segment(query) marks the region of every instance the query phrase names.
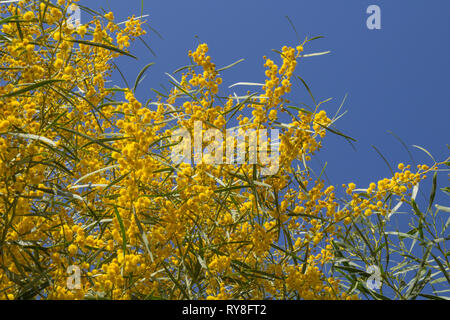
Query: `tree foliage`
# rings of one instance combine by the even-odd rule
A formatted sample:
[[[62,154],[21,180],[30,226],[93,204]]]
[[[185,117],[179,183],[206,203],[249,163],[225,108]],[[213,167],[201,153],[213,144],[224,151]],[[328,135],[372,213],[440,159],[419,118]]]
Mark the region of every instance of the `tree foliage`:
[[[409,166],[400,165],[394,177],[378,181],[360,193],[352,183],[345,186],[346,199],[339,199],[334,186],[327,185],[309,166],[310,159],[321,147],[326,134],[338,134],[350,140],[333,126],[339,115],[330,118],[318,102],[310,107],[296,105],[287,98],[295,81],[309,89],[304,80],[295,74],[296,65],[309,56],[302,52],[312,39],[307,39],[296,47],[283,47],[274,60],[265,57],[265,78],[258,91],[241,96],[223,93],[222,78],[227,68],[218,69],[207,54],[209,46],[202,44],[188,54],[193,63],[170,76],[171,90],[143,103],[133,94],[149,64],[138,75],[133,89],[114,86],[108,81],[115,67],[114,60],[121,55],[135,57],[127,49],[132,41],[144,35],[142,18],[130,17],[125,23],[115,23],[113,13],[101,14],[83,7],[93,18],[76,28],[67,23],[70,1],[59,0],[55,3],[42,0],[1,4],[0,27],[0,299],[15,299],[352,299],[361,296],[385,298],[383,294],[367,288],[365,265],[374,265],[381,269],[382,283],[393,289],[395,298],[438,297],[438,293],[421,294],[431,281],[449,283],[449,263],[445,249],[447,222],[439,228],[435,217],[449,209],[443,206],[433,207],[433,195],[427,211],[417,208],[414,189],[428,172],[435,172],[442,164],[422,165],[413,171]],[[269,148],[279,145],[279,168],[275,174],[263,175],[264,164],[210,163],[207,157],[199,164],[174,163],[170,155],[180,142],[170,139],[177,129],[183,128],[192,134],[199,120],[203,131],[215,128],[223,133],[233,124],[241,130],[259,129],[280,130],[279,142],[270,141]],[[410,231],[403,233],[387,229],[397,200],[410,205],[415,219]],[[69,287],[71,265],[81,270],[81,285],[76,288]],[[424,249],[417,259],[403,241],[407,238]],[[405,259],[388,270],[394,252]],[[416,272],[411,281],[405,285],[403,275],[408,271]]]

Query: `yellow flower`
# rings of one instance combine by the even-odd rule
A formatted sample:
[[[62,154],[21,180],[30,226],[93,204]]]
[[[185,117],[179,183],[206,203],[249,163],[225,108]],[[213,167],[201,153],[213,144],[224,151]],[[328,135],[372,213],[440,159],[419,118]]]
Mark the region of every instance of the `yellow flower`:
[[[23,19],[28,21],[33,19],[35,16],[34,17],[34,12],[32,11],[28,11],[23,15]]]
[[[0,131],[6,131],[8,128],[10,124],[11,123],[7,120],[0,120]]]
[[[111,21],[114,20],[114,16],[112,12],[110,12],[106,14],[105,13],[104,17],[109,20]]]
[[[71,256],[73,256],[77,253],[78,249],[76,245],[72,244],[68,247],[68,251]]]
[[[274,109],[270,111],[269,115],[269,119],[272,121],[276,120],[277,118],[277,111],[278,110]]]

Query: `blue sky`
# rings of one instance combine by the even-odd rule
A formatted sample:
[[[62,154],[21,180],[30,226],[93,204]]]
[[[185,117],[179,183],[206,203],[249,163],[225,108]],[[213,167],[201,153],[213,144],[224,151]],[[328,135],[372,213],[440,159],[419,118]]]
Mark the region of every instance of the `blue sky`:
[[[156,53],[156,58],[139,42],[130,49],[140,59],[120,58],[119,66],[131,84],[143,66],[150,62],[157,63],[147,71],[147,76],[138,89],[137,96],[144,101],[154,95],[150,88],[158,88],[162,84],[168,86],[166,72],[172,72],[181,66],[189,64],[187,51],[196,47],[199,42],[206,42],[210,48],[210,53],[217,66],[224,66],[242,58],[246,60],[224,73],[224,87],[240,81],[264,82],[263,55],[277,59],[272,49],[279,49],[284,45],[296,46],[297,37],[285,16],[289,16],[301,39],[321,35],[326,37],[312,42],[305,48],[307,53],[331,50],[329,55],[304,59],[298,65],[297,72],[309,85],[317,100],[334,99],[323,106],[330,115],[336,112],[344,96],[349,95],[342,109],[349,111],[336,124],[338,129],[356,139],[356,153],[343,138],[329,134],[317,159],[322,164],[327,161],[327,176],[336,186],[352,181],[362,187],[371,182],[390,175],[388,167],[371,146],[376,145],[394,168],[398,162],[411,163],[408,153],[397,139],[386,131],[392,131],[409,146],[416,162],[430,163],[428,155],[410,145],[419,145],[430,151],[437,160],[444,160],[448,155],[450,107],[450,60],[448,34],[450,30],[450,0],[387,1],[337,0],[267,0],[225,1],[196,0],[192,1],[144,1],[144,14],[149,14],[148,23],[162,35],[163,40],[150,30],[145,38]],[[81,4],[113,11],[118,22],[133,14],[141,15],[141,0],[108,0],[91,2],[81,0]],[[381,9],[381,30],[369,30],[366,25],[367,6],[377,4]],[[292,101],[312,104],[304,88],[294,85]],[[445,183],[446,177],[442,174],[441,183]],[[119,75],[114,78],[122,84]]]

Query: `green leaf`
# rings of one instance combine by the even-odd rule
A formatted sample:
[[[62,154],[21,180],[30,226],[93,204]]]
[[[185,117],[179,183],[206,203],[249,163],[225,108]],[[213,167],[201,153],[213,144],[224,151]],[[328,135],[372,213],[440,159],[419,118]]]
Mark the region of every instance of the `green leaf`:
[[[102,190],[103,193],[108,189],[122,180],[126,177],[131,173],[131,171],[122,175],[121,176],[110,183]]]
[[[81,177],[75,182],[72,184],[76,185],[83,180],[88,177],[94,175],[94,174],[103,172],[114,168],[119,167],[119,165],[114,165],[106,167],[105,167],[94,171],[87,174]]]
[[[371,275],[364,270],[361,270],[353,267],[347,266],[335,266],[336,269],[338,269],[346,271],[352,274],[358,274],[362,275],[366,277],[368,277]]]
[[[113,46],[104,44],[102,43],[93,42],[82,40],[67,40],[69,41],[86,45],[103,48],[124,55],[137,59],[137,57],[125,51]]]
[[[325,126],[317,122],[314,122],[326,130],[331,132],[337,135],[344,137],[346,139],[356,142],[357,140],[347,135],[346,135],[339,131],[328,126]]]
[[[307,90],[310,95],[315,106],[317,105],[317,104],[313,95],[309,87],[305,81],[299,76],[296,77],[302,82],[304,86]]]
[[[119,150],[117,150],[110,146],[102,142],[101,143],[101,139],[96,139],[87,135],[71,129],[57,126],[54,126],[65,131],[67,131],[80,136],[88,140],[92,141],[92,142],[101,146],[112,151],[119,152]]]
[[[298,107],[294,106],[285,106],[285,108],[296,110],[307,114],[313,114],[313,112],[305,109],[303,108]]]
[[[404,238],[408,238],[416,240],[421,240],[418,237],[411,235],[407,233],[400,232],[396,232],[392,231],[393,232],[385,232],[386,234],[395,235],[399,237],[400,239]]]
[[[320,52],[308,54],[304,54],[299,57],[311,57],[325,55],[331,53],[331,51],[323,51],[325,52]]]
[[[30,85],[21,89],[14,91],[5,95],[1,96],[1,98],[4,98],[16,96],[21,94],[38,88],[52,83],[64,81],[65,80],[57,79],[49,79],[51,80],[46,80],[36,83]]]
[[[147,69],[154,64],[156,63],[152,62],[142,68],[142,69],[139,73],[135,81],[134,87],[133,88],[133,92],[135,92],[139,84],[142,77]]]
[[[424,152],[436,163],[436,162],[433,156],[424,148],[417,145],[412,145],[412,146],[421,150]]]
[[[447,297],[434,295],[424,294],[419,294],[419,296],[421,296],[431,300],[449,300],[449,298]]]
[[[383,160],[385,162],[388,167],[390,171],[392,176],[394,176],[394,172],[392,168],[387,160],[381,152],[373,145],[372,146],[372,147]]]
[[[151,251],[149,245],[147,237],[141,224],[139,220],[135,211],[134,207],[133,206],[133,211],[134,217],[140,233],[141,239],[142,240],[152,262],[154,262],[154,259]]]
[[[229,88],[231,88],[235,86],[263,86],[265,85],[261,83],[245,82],[239,82],[235,83],[229,86]]]
[[[439,204],[435,204],[435,206],[438,210],[446,212],[450,212],[450,207],[438,205]]]
[[[217,72],[223,71],[232,67],[238,64],[243,61],[245,60],[243,59],[241,59],[231,64],[216,70],[219,71]]]
[[[119,223],[120,228],[122,237],[122,243],[123,255],[124,259],[125,259],[127,243],[126,234],[122,218],[121,217],[116,206],[114,206],[114,209],[116,217]]]
[[[447,280],[447,281],[450,286],[450,275],[448,274],[448,270],[447,270],[439,259],[431,252],[430,253],[435,261],[436,261],[440,269],[444,275]]]
[[[441,192],[442,191],[448,195],[450,196],[450,187],[444,187],[446,188],[441,188]]]
[[[181,67],[172,72],[174,74],[175,74],[181,71],[191,68],[195,67],[197,65],[187,65],[182,67]]]
[[[432,206],[433,203],[435,198],[437,185],[437,172],[435,172],[433,176],[432,187],[432,189],[430,195],[429,204],[427,210],[428,213],[431,210]]]
[[[1,20],[0,19],[0,24],[4,24],[9,22],[13,22],[10,20],[13,20],[21,17],[17,15],[12,15],[14,16],[10,16]]]
[[[309,42],[317,39],[326,38],[323,36],[316,36],[312,38],[306,40],[306,42]]]
[[[420,293],[421,287],[424,285],[419,285],[419,281],[423,274],[426,270],[427,263],[426,263],[431,252],[432,246],[428,246],[424,255],[420,263],[420,266],[418,271],[416,272],[416,276],[409,282],[407,291],[405,295],[406,295],[406,299],[414,299]],[[423,281],[425,282],[432,270],[428,270],[427,274],[425,276]]]

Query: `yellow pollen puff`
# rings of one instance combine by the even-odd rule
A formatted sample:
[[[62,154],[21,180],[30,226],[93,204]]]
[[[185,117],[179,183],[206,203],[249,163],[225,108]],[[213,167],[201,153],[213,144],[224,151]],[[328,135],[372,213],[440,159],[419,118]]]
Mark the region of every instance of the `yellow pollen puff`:
[[[34,12],[30,11],[26,12],[23,16],[24,20],[28,20],[26,21],[32,20],[35,16],[34,17]]]
[[[277,110],[274,109],[270,111],[269,115],[269,119],[273,121],[277,119]]]
[[[59,69],[63,65],[63,61],[60,59],[56,59],[54,63],[55,68]]]
[[[0,120],[0,131],[5,131],[9,128],[10,122],[7,120]]]
[[[71,256],[73,256],[77,253],[78,249],[76,245],[72,244],[68,247],[68,251]]]
[[[105,13],[104,17],[109,20],[111,21],[114,20],[114,16],[112,12],[110,12],[106,14]]]
[[[53,7],[51,10],[51,14],[54,19],[58,20],[62,17],[62,13],[61,13],[60,9]]]
[[[83,25],[77,28],[77,33],[82,37],[84,37],[85,33],[86,35],[87,30],[87,26]]]

